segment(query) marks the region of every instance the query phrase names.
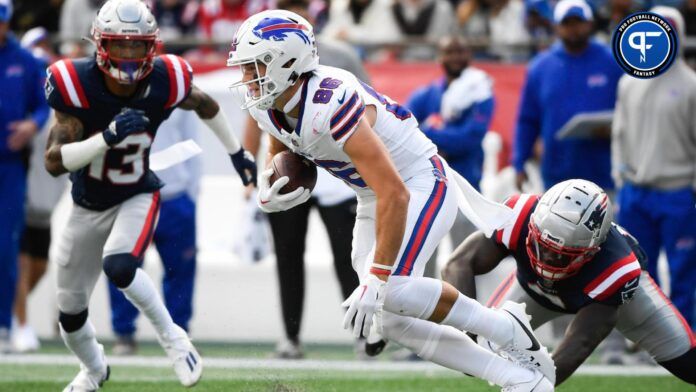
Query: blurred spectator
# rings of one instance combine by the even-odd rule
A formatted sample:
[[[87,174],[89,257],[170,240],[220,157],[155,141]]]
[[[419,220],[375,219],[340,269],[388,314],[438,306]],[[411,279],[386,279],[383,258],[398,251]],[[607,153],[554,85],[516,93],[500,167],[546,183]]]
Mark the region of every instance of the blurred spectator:
[[[687,40],[691,42],[692,47],[684,49],[684,57],[687,62],[692,68],[696,69],[696,0],[685,0],[680,11],[681,11],[685,21],[685,33]]]
[[[26,187],[26,168],[24,160],[25,149],[29,146],[33,138],[46,122],[49,114],[49,108],[44,97],[43,84],[45,73],[31,53],[20,46],[13,34],[9,32],[9,25],[12,15],[12,0],[0,0],[0,87],[0,165],[0,232],[0,354],[11,350],[9,331],[11,324],[17,279],[17,273],[19,242],[24,223],[24,207]]]
[[[60,22],[60,38],[62,42],[60,48],[60,54],[72,58],[84,56],[93,51],[93,45],[83,38],[90,36],[91,26],[95,16],[101,5],[106,0],[65,0],[61,9]]]
[[[618,222],[636,237],[648,256],[648,272],[657,279],[657,262],[660,249],[664,249],[668,260],[672,301],[693,328],[696,322],[694,297],[696,293],[696,165],[696,73],[687,66],[680,53],[668,72],[651,79],[638,79],[625,74],[620,81],[612,137],[613,174],[620,187],[618,198],[619,207]],[[684,36],[684,20],[675,8],[659,6],[650,10],[665,17],[675,28],[681,40]]]
[[[15,1],[15,7],[11,27],[12,30],[22,32],[26,31],[34,27],[42,27],[46,29],[50,32],[57,32],[59,16],[63,0],[23,0],[19,1]]]
[[[548,0],[525,0],[526,16],[526,27],[534,44],[533,51],[534,54],[545,49],[549,46],[545,42],[550,40],[553,36],[554,31],[552,11]]]
[[[391,8],[393,15],[402,37],[401,40],[424,40],[430,42],[435,42],[442,37],[453,32],[455,25],[455,20],[451,4],[446,0],[396,0],[393,4]],[[417,58],[430,60],[434,55],[436,51],[429,45],[427,46],[409,48],[405,54],[405,58],[412,59]]]
[[[644,7],[651,6],[649,5],[656,6],[665,6],[669,7],[676,8],[682,7],[685,1],[688,1],[686,0],[650,0],[652,1],[645,0],[643,4]]]
[[[157,176],[166,184],[160,191],[162,199],[158,222],[153,239],[164,268],[162,291],[166,307],[175,323],[188,332],[192,311],[196,269],[196,205],[201,169],[201,157],[197,156],[177,165],[157,172]],[[136,328],[135,322],[139,312],[113,283],[109,282],[112,316],[112,327],[116,335],[116,342],[112,351],[114,355],[130,355],[135,354],[137,347],[135,338]],[[193,112],[177,109],[160,126],[151,151],[158,152],[179,142],[198,139],[197,115]]]
[[[199,27],[203,38],[219,41],[223,41],[229,43],[239,27],[246,18],[267,8],[266,0],[203,0],[201,6],[199,16]]]
[[[596,24],[597,38],[606,43],[610,43],[611,39],[616,28],[621,21],[632,13],[639,11],[639,9],[633,0],[610,0],[604,4],[604,6],[597,11]]]
[[[279,358],[294,359],[304,357],[300,337],[300,330],[303,314],[305,273],[304,268],[305,243],[308,227],[308,219],[312,208],[316,207],[327,231],[334,260],[334,266],[341,290],[342,298],[346,299],[359,284],[359,279],[352,267],[351,251],[353,227],[355,223],[357,202],[355,193],[340,180],[330,175],[324,169],[318,169],[318,179],[309,201],[289,210],[267,214],[272,231],[280,292],[281,309],[286,337],[277,344],[275,356]],[[369,82],[366,72],[352,49],[347,45],[322,38],[318,38],[317,45],[320,64],[342,68],[353,73],[362,80]],[[244,146],[251,152],[258,156],[260,146],[261,130],[256,122],[249,116],[244,139]],[[297,13],[313,24],[309,0],[280,0],[277,7]],[[359,340],[356,349],[364,351]],[[286,121],[288,116],[281,116]]]
[[[55,53],[51,44],[49,33],[47,29],[43,27],[34,27],[26,32],[22,37],[20,44],[25,49],[30,51],[35,58],[39,61],[44,68],[53,63],[57,58],[57,54]]]
[[[458,23],[464,36],[473,40],[485,39],[489,37],[488,16],[488,3],[483,0],[464,0],[459,3],[456,11]]]
[[[692,37],[696,36],[696,0],[685,0],[682,5],[681,12],[685,21],[685,35],[688,37]]]
[[[490,40],[490,53],[496,58],[505,61],[517,61],[526,60],[529,55],[530,36],[525,24],[525,6],[522,0],[495,0],[491,2],[489,18]]]
[[[181,38],[185,35],[196,33],[199,4],[196,0],[156,0],[150,4],[150,9],[157,20],[160,32],[160,37],[166,46],[170,42]],[[168,49],[167,53],[181,54],[181,52],[173,51]]]
[[[438,46],[438,58],[445,75],[432,83],[417,90],[408,101],[407,106],[419,122],[421,130],[437,145],[439,154],[446,158],[452,168],[478,189],[481,180],[483,159],[482,141],[493,115],[494,101],[491,78],[483,71],[470,65],[471,51],[465,39],[455,35],[449,35],[440,40]]]
[[[541,137],[543,144],[541,169],[544,186],[548,188],[557,183],[568,179],[577,178],[587,179],[608,190],[614,189],[610,171],[610,156],[609,129],[597,129],[593,138],[588,139],[570,138],[558,141],[556,134],[572,117],[580,113],[608,111],[614,108],[617,84],[622,72],[616,63],[609,48],[591,39],[593,15],[590,7],[582,0],[561,0],[554,10],[554,18],[560,42],[554,43],[550,49],[536,56],[529,64],[525,85],[523,89],[513,147],[513,164],[517,172],[517,186],[520,190],[527,177],[524,168],[525,162],[530,158],[537,139]]]
[[[328,21],[329,13],[329,1],[319,0],[311,0],[309,5],[308,12],[311,17],[314,21],[313,28],[314,26],[315,35],[320,34]],[[274,8],[280,8],[279,6]]]
[[[331,0],[329,19],[323,31],[323,37],[349,41],[350,43],[375,44],[396,43],[400,38],[399,29],[391,11],[391,0]]]
[[[47,121],[46,125],[32,141],[27,178],[27,188],[25,225],[20,242],[19,269],[16,295],[14,305],[14,313],[17,322],[12,331],[12,344],[15,352],[37,351],[40,345],[32,326],[28,323],[26,306],[28,296],[40,281],[46,271],[51,240],[51,220],[52,212],[66,188],[67,176],[52,177],[44,168],[44,151],[52,121]],[[51,47],[47,30],[42,27],[36,27],[26,32],[20,42],[21,46],[33,54],[40,64],[40,68],[44,69],[55,60],[56,56]]]
[[[517,61],[526,57],[529,52],[530,36],[525,25],[525,6],[522,0],[464,0],[459,6],[457,12],[459,24],[467,37],[489,39],[489,54],[496,58],[506,61]]]

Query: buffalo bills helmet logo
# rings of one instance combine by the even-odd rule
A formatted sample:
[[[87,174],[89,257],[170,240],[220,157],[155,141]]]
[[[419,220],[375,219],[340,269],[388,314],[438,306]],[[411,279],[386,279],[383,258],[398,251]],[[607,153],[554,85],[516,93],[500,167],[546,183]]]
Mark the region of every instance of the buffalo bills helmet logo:
[[[310,44],[310,39],[307,33],[308,30],[306,26],[288,19],[278,18],[264,18],[252,30],[255,36],[261,39],[279,41],[283,41],[288,37],[288,33],[295,34],[301,38],[305,44]]]

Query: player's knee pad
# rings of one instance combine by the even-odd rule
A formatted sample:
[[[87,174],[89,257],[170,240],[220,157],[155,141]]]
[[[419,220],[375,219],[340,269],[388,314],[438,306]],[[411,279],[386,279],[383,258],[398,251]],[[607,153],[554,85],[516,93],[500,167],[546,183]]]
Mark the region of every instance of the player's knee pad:
[[[439,300],[442,290],[442,282],[436,279],[421,277],[413,277],[391,276],[388,281],[385,288],[385,296],[384,309],[389,312],[399,315],[414,317],[422,319],[428,319],[433,312]]]
[[[696,348],[693,348],[684,354],[676,358],[658,363],[676,376],[685,382],[696,385]]]
[[[88,316],[88,309],[84,309],[84,310],[76,314],[68,314],[61,311],[59,313],[59,322],[63,330],[67,333],[75,332],[81,328],[86,323]]]
[[[113,254],[105,257],[103,263],[103,269],[108,278],[119,288],[126,288],[132,283],[139,264],[138,259],[130,254]]]

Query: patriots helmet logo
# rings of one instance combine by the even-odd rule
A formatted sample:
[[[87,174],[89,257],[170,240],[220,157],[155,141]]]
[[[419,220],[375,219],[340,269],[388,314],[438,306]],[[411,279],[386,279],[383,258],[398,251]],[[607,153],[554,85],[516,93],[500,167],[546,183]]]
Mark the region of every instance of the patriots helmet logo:
[[[584,224],[589,230],[593,232],[601,228],[601,226],[607,211],[602,204],[598,204],[592,212],[588,218],[584,223]]]
[[[288,38],[288,34],[294,34],[300,37],[305,44],[311,44],[310,39],[307,33],[308,30],[306,26],[288,19],[280,18],[263,18],[252,30],[254,35],[261,39],[277,41],[283,41]]]

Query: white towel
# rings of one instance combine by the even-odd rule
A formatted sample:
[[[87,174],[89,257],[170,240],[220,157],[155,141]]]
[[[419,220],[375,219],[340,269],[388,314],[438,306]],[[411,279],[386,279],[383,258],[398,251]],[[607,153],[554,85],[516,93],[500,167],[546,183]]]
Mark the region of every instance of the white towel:
[[[493,96],[493,80],[483,71],[473,67],[467,67],[458,78],[452,81],[443,95],[441,103],[441,114],[445,121],[452,121],[457,119],[461,113],[469,108],[475,103],[483,102]]]
[[[470,222],[471,222],[488,237],[492,235],[494,230],[500,229],[508,225],[513,224],[513,210],[503,204],[495,202],[486,198],[482,195],[465,179],[454,170],[449,171],[455,180],[457,186],[454,187],[457,194],[458,205],[460,210]]]
[[[177,164],[185,161],[201,153],[202,151],[200,147],[195,141],[188,139],[188,140],[174,144],[167,148],[150,155],[150,169],[154,171],[158,171],[166,169]]]

